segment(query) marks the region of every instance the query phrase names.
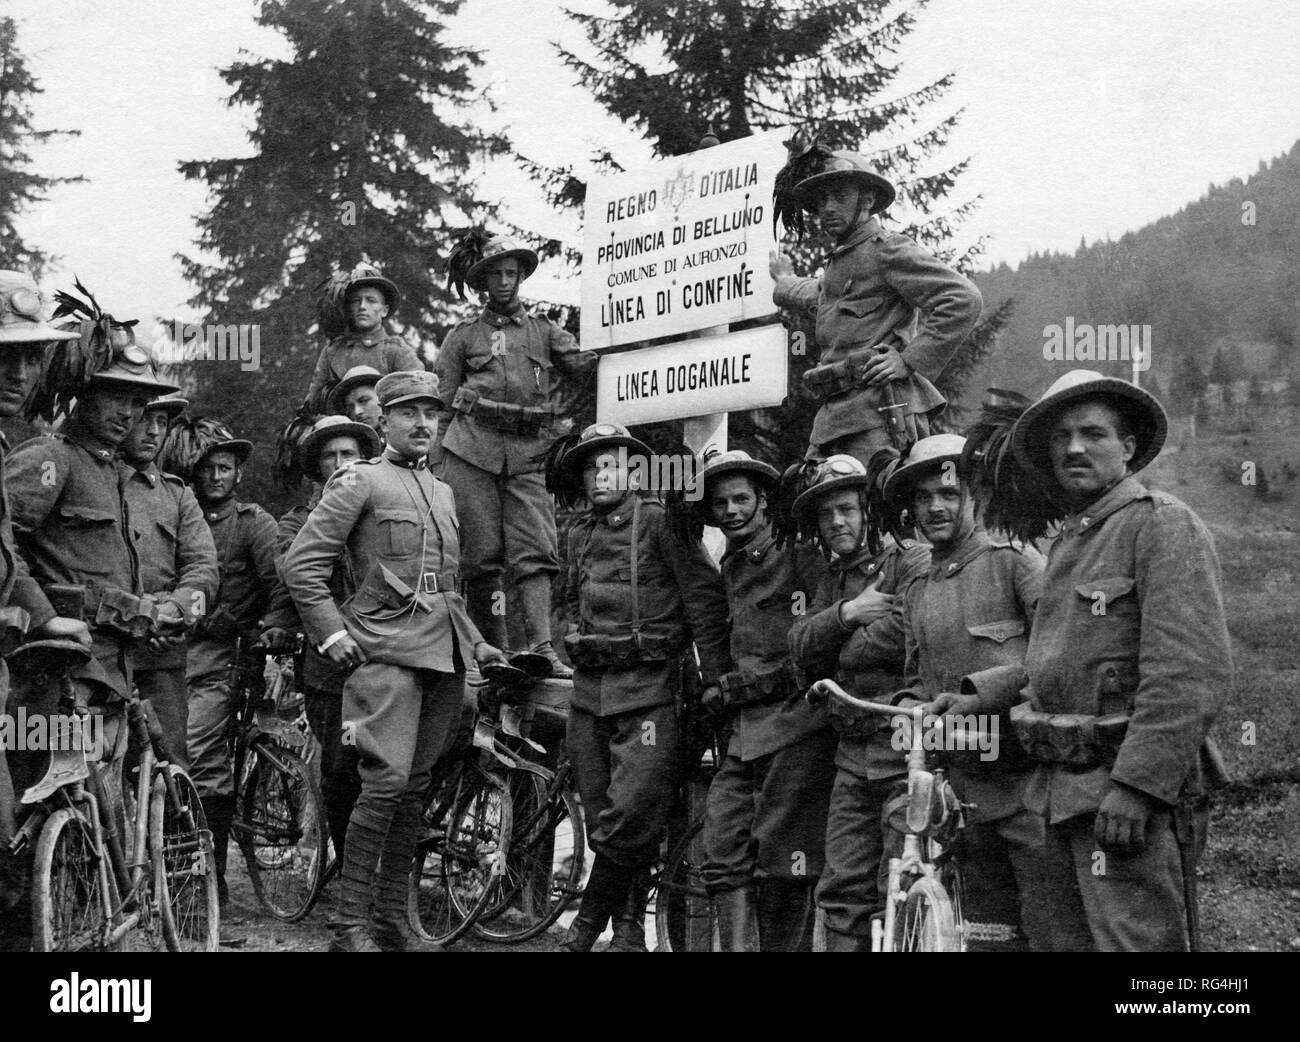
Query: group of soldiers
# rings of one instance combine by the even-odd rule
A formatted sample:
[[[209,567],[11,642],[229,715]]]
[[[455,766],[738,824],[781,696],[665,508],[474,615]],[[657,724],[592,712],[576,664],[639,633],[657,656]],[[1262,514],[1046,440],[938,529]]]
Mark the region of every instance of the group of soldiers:
[[[1079,370],[1063,375],[1010,425],[1005,465],[1047,491],[1060,525],[1048,555],[983,526],[980,470],[960,435],[938,432],[944,401],[933,382],[980,315],[979,291],[933,255],[880,223],[895,189],[857,153],[840,152],[796,186],[797,199],[835,243],[820,278],[797,278],[787,257],[773,255],[776,303],[817,338],[821,361],[803,380],[819,403],[805,462],[788,473],[736,450],[705,458],[684,501],[672,504],[638,486],[650,448],[617,423],[594,424],[545,453],[564,425],[560,388],[595,365],[567,332],[519,303],[538,256],[507,237],[489,239],[466,272],[483,308],[448,334],[430,372],[385,323],[401,305],[398,287],[370,268],[345,283],[346,331],[324,347],[306,395],[315,420],[294,451],[312,496],[278,521],[235,495],[255,447],[220,427],[205,437],[185,483],[156,466],[166,433],[188,406],[129,342],[83,381],[63,425],[9,454],[0,529],[1,599],[30,613],[29,634],[86,643],[94,656],[74,678],[87,701],[113,702],[136,686],[152,702],[173,755],[192,772],[214,840],[222,896],[235,786],[226,743],[232,709],[228,676],[238,636],[284,650],[305,634],[305,709],[322,749],[322,787],[340,871],[332,951],[435,950],[409,927],[405,895],[432,766],[464,737],[467,674],[509,665],[573,682],[566,738],[595,859],[564,949],[589,951],[612,922],[611,950],[643,951],[646,895],[678,789],[686,673],[728,740],[706,801],[704,876],[725,950],[807,950],[815,905],[829,950],[871,950],[871,919],[883,906],[905,763],[892,724],[808,700],[809,683],[830,676],[857,697],[1000,725],[1000,755],[951,754],[949,770],[967,809],[960,849],[968,918],[991,925],[991,946],[1043,950],[1185,950],[1194,940],[1194,862],[1203,840],[1209,727],[1232,682],[1215,551],[1206,528],[1185,505],[1133,476],[1159,453],[1167,423],[1158,401],[1130,383]],[[0,417],[15,415],[39,377],[49,343],[79,335],[47,321],[31,279],[0,272]],[[34,766],[11,755],[0,794],[0,858]],[[552,495],[586,507],[569,529],[562,577]],[[50,713],[49,694],[14,677],[5,704]],[[2,906],[22,907],[22,867],[6,857]],[[552,588],[563,587],[566,665],[552,640]],[[726,544],[719,568],[699,540],[700,524],[718,528]],[[523,646],[509,654],[508,609],[522,615]],[[54,610],[76,588],[82,620]]]

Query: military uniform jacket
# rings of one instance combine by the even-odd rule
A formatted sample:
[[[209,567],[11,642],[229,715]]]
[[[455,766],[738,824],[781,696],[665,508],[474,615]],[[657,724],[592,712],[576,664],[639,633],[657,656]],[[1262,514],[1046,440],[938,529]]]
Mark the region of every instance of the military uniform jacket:
[[[282,560],[282,574],[311,642],[318,646],[343,629],[358,643],[369,661],[446,672],[461,672],[473,659],[473,647],[483,639],[469,618],[455,581],[459,571],[459,535],[452,490],[422,466],[395,460],[386,454],[342,469],[332,478]],[[337,603],[329,585],[342,556],[358,584],[357,592],[342,604]],[[403,598],[384,582],[382,567],[417,595]]]
[[[760,676],[790,667],[788,635],[795,618],[806,612],[826,568],[822,555],[808,546],[792,545],[778,550],[772,533],[765,527],[744,546],[727,552],[721,560],[721,571],[729,608],[731,657],[734,669]],[[830,725],[824,706],[815,708],[803,697],[805,689],[791,680],[786,696],[781,701],[741,706],[732,715],[732,735],[727,754],[747,761],[770,754]]]
[[[702,678],[709,685],[729,668],[726,597],[718,571],[700,543],[686,547],[667,529],[663,504],[642,497],[638,512],[636,547],[632,543],[635,492],[614,510],[604,514],[590,513],[574,524],[568,535],[566,605],[569,621],[580,635],[632,636],[632,553],[637,553],[637,604],[642,634],[686,645],[693,640],[699,653]],[[673,702],[675,687],[668,679],[677,662],[642,663],[625,669],[575,670],[572,704],[594,715],[605,716]]]
[[[807,684],[826,677],[834,677],[851,695],[886,703],[902,684],[905,651],[902,597],[896,600],[891,613],[865,626],[846,627],[840,620],[840,605],[854,598],[883,573],[879,588],[884,593],[900,595],[929,568],[930,547],[907,540],[901,545],[887,537],[878,556],[865,549],[851,556],[832,560],[819,586],[808,614],[796,620],[788,635],[792,658]],[[890,747],[889,721],[884,717],[852,723],[855,718],[831,705],[831,717],[852,733],[842,734],[836,757],[837,765],[863,777],[882,780],[905,772],[903,755]]]
[[[434,365],[443,399],[450,406],[462,387],[490,401],[526,407],[555,408],[561,383],[557,371],[568,376],[595,365],[595,354],[580,351],[573,337],[549,319],[529,313],[521,306],[507,316],[485,308],[477,319],[459,324],[445,338]],[[534,472],[541,468],[540,458],[554,436],[546,424],[534,435],[511,434],[479,421],[472,413],[455,412],[441,442],[443,449],[492,474]]]
[[[421,370],[425,368],[414,348],[402,338],[383,331],[382,327],[365,338],[355,332],[348,332],[332,339],[321,351],[307,393],[307,400],[311,400],[325,387],[341,380],[348,370],[356,366],[366,365],[375,369],[382,375],[392,372]]]
[[[160,472],[153,462],[141,470],[120,462],[132,537],[140,565],[143,592],[175,603],[189,621],[203,617],[216,596],[219,579],[216,550],[211,531],[192,491],[177,476]],[[141,644],[133,652],[134,666],[140,669],[161,669],[183,667],[186,655],[184,643],[159,653]]]
[[[240,633],[255,633],[276,582],[275,520],[260,506],[238,502],[232,497],[219,506],[205,510],[203,515],[209,526],[216,549],[220,575],[220,583],[214,610],[233,618]],[[200,635],[205,635],[212,618],[210,613],[208,621],[200,624]]]
[[[31,576],[26,563],[16,550],[11,510],[4,475],[4,458],[8,451],[8,443],[0,432],[0,607],[16,606],[25,609],[29,615],[29,632],[46,624],[55,614],[39,585]],[[0,659],[0,711],[8,695],[8,672],[4,660]]]
[[[1097,810],[1109,777],[1171,805],[1186,788],[1199,785],[1198,754],[1212,721],[1233,687],[1231,651],[1221,596],[1219,564],[1208,529],[1188,507],[1170,494],[1149,491],[1133,477],[1126,477],[1083,511],[1068,518],[1049,552],[1044,581],[1023,668],[1001,667],[970,675],[965,681],[987,707],[1000,708],[1026,696],[1036,710],[1057,714],[1102,714],[1130,709],[1131,718],[1114,766],[1077,769],[1040,763],[1026,793],[1026,805],[1056,822]]]
[[[962,677],[969,672],[1024,662],[1033,615],[1041,591],[1044,559],[1032,546],[1019,551],[1004,543],[997,543],[979,526],[948,554],[932,556],[928,574],[910,585],[904,597],[905,683],[921,701],[930,701],[942,692],[959,692]],[[960,798],[977,805],[973,821],[995,820],[1021,811],[1024,785],[1030,773],[1022,757],[1015,757],[1008,714],[1002,711],[998,723],[998,759],[982,761],[977,750],[954,752],[948,762]]]
[[[821,278],[782,277],[775,286],[774,301],[802,318],[814,317],[820,365],[839,361],[856,349],[884,344],[896,347],[913,372],[910,380],[896,382],[898,399],[908,401],[910,413],[926,413],[946,403],[933,384],[979,318],[983,301],[975,285],[904,235],[883,230],[875,217],[871,217],[832,250]],[[883,426],[881,390],[866,387],[834,396],[821,404],[809,440],[817,446],[854,433]]]

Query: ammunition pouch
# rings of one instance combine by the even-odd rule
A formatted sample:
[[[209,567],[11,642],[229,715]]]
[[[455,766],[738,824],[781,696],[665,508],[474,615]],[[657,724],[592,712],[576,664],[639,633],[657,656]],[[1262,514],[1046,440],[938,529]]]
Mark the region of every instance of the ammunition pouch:
[[[30,614],[23,608],[13,604],[0,609],[0,657],[8,657],[24,639],[30,624]]]
[[[725,706],[732,709],[761,705],[779,703],[799,692],[793,665],[787,662],[776,669],[760,674],[742,670],[725,674],[719,678],[718,684],[723,693]]]
[[[1011,708],[1010,716],[1015,733],[1031,760],[1046,764],[1058,764],[1077,768],[1108,767],[1113,765],[1126,733],[1130,716],[1126,713],[1112,713],[1101,716],[1090,714],[1049,714],[1033,710],[1029,703],[1021,703]]]
[[[676,658],[684,646],[683,642],[673,638],[643,634],[621,636],[568,634],[564,639],[566,650],[575,667],[587,671],[599,671],[609,669],[626,669],[641,663],[666,661]]]
[[[456,392],[452,402],[452,409],[472,417],[477,422],[498,432],[520,436],[536,436],[553,418],[552,410],[546,407],[524,406],[487,399],[472,389],[462,386]]]
[[[805,372],[802,378],[805,388],[818,399],[823,401],[859,388],[865,384],[865,367],[877,354],[874,348],[869,347],[852,351],[844,358],[835,362],[811,368]]]

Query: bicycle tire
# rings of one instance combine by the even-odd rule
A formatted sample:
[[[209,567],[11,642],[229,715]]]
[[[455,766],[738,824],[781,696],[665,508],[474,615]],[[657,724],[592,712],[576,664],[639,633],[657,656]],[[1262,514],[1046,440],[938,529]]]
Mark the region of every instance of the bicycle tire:
[[[503,871],[512,825],[511,798],[506,784],[498,777],[476,768],[461,771],[455,799],[442,836],[421,844],[414,860],[410,884],[408,908],[412,927],[421,938],[447,945],[464,935],[491,901]]]
[[[107,891],[99,867],[101,855],[96,853],[92,826],[77,809],[61,808],[50,815],[42,827],[34,853],[32,907],[32,950],[40,952],[118,951],[122,949],[121,941],[105,944],[106,929],[120,901],[112,871],[107,872]]]
[[[932,876],[923,876],[915,881],[908,891],[903,908],[895,920],[895,938],[894,951],[956,952],[961,950],[961,938],[957,929],[952,901],[942,884]]]
[[[655,887],[655,927],[658,952],[713,951],[716,928],[716,917],[701,877],[703,819],[699,818],[693,823],[671,848],[666,856]]]
[[[298,922],[309,913],[323,883],[327,855],[323,799],[310,771],[296,753],[277,745],[272,751],[263,748],[260,740],[252,746],[236,803],[237,813],[231,829],[244,857],[255,894],[264,908],[275,918],[284,922]]]
[[[197,790],[186,772],[176,764],[166,764],[156,770],[150,805],[149,852],[154,874],[154,893],[159,909],[164,939],[170,951],[216,951],[219,944],[220,909],[213,843]]]
[[[554,774],[541,766],[525,763],[508,772],[506,780],[511,793],[513,825],[504,874],[493,901],[472,924],[475,935],[495,943],[521,943],[546,931],[580,893],[585,859],[585,829],[580,806],[568,785],[556,786]]]

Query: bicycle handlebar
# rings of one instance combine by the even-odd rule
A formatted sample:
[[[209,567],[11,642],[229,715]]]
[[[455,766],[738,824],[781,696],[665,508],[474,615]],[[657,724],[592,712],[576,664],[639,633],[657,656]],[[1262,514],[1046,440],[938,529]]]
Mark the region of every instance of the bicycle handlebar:
[[[903,707],[861,699],[847,693],[838,683],[830,679],[822,679],[813,684],[808,694],[816,691],[820,696],[833,698],[856,710],[891,717],[901,715],[911,716],[917,721],[923,714],[923,706]]]

